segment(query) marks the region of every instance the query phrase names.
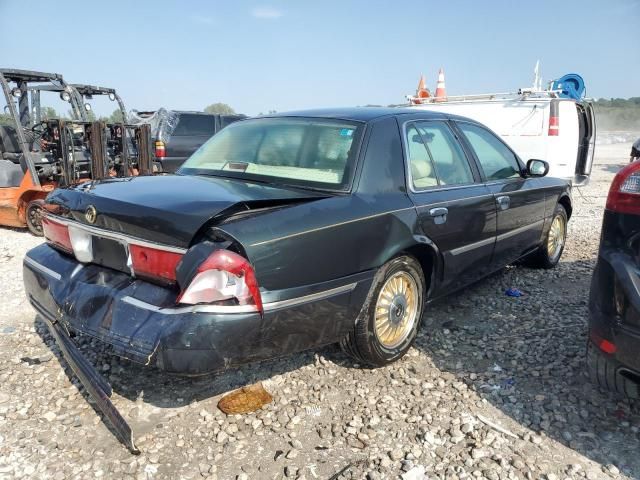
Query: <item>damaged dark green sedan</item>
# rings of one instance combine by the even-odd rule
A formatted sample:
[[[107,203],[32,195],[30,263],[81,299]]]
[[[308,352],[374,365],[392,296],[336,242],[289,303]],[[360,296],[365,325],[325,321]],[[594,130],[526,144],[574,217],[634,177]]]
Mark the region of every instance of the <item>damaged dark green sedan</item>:
[[[569,186],[562,180],[544,177],[549,167],[543,160],[529,160],[526,165],[492,132],[472,120],[437,113],[398,109],[355,108],[298,112],[246,120],[229,126],[202,146],[175,175],[101,180],[55,191],[48,198],[43,223],[47,243],[30,251],[24,259],[24,281],[29,300],[54,333],[70,363],[133,450],[130,431],[109,400],[110,387],[78,352],[69,335],[76,331],[109,344],[118,355],[174,373],[198,375],[336,342],[361,363],[379,367],[403,356],[416,337],[427,304],[526,256],[542,267],[554,267],[562,253],[572,208]]]

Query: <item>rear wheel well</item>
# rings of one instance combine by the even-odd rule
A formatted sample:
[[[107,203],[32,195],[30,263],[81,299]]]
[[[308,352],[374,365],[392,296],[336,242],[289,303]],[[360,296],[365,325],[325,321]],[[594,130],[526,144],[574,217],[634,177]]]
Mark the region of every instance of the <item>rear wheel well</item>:
[[[422,269],[425,281],[427,297],[428,298],[432,285],[432,279],[434,276],[434,270],[436,254],[432,248],[424,245],[414,245],[406,249],[401,253],[410,255],[417,259]]]
[[[570,198],[567,196],[563,196],[559,199],[558,203],[564,207],[567,214],[567,219],[571,219],[572,210],[572,206]]]

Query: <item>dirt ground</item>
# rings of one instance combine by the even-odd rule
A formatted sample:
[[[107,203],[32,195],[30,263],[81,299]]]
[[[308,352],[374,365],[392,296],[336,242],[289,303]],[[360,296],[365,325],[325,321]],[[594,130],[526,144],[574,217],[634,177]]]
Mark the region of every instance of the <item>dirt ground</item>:
[[[192,379],[173,378],[111,356],[99,346],[82,339],[81,348],[113,386],[115,404],[133,426],[142,455],[132,456],[119,444],[67,367],[50,335],[24,298],[21,261],[26,251],[41,242],[24,231],[0,229],[0,263],[2,302],[0,309],[0,479],[30,478],[62,480],[76,478],[194,479],[353,478],[505,479],[640,478],[640,412],[637,405],[598,390],[588,382],[584,370],[588,292],[598,244],[602,214],[610,182],[617,170],[627,162],[630,143],[598,144],[590,185],[574,191],[574,214],[570,221],[567,246],[560,265],[550,272],[514,265],[431,307],[427,313],[435,326],[422,330],[415,345],[401,361],[376,371],[359,367],[334,346],[248,366],[211,377]],[[254,414],[227,416],[215,407],[223,393],[262,380],[275,401]],[[525,293],[521,298],[506,297],[504,291],[515,286]]]

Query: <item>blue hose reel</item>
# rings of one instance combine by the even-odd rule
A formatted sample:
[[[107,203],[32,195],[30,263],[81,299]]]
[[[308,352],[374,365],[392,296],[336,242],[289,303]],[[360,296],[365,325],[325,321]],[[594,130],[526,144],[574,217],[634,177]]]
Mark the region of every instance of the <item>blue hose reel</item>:
[[[583,79],[579,74],[569,73],[554,81],[552,86],[552,90],[560,90],[559,96],[562,98],[568,98],[576,100],[580,100],[585,94],[585,84]]]

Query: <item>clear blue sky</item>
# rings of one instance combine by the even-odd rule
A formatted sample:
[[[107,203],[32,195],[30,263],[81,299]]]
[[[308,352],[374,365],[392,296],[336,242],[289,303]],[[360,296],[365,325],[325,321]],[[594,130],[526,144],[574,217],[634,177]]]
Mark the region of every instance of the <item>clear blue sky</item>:
[[[272,109],[280,111],[308,107],[398,103],[415,90],[420,73],[426,74],[428,86],[434,89],[438,68],[444,66],[448,94],[510,91],[531,84],[535,62],[539,58],[544,81],[575,71],[585,78],[589,97],[640,97],[640,0],[535,1],[525,2],[495,1],[347,1],[282,1],[102,1],[0,0],[0,66],[59,72],[70,82],[98,84],[117,88],[129,108],[154,109],[160,106],[179,109],[201,109],[212,102],[222,101],[249,115]],[[32,23],[26,29],[18,15]]]

